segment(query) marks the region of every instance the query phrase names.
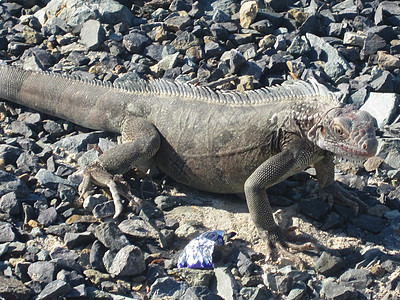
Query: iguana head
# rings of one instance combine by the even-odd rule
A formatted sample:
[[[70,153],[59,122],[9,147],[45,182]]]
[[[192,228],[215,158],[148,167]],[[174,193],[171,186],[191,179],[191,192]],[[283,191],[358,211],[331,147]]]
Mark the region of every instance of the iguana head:
[[[352,105],[348,105],[341,108],[334,108],[330,110],[322,117],[320,121],[311,128],[308,133],[308,138],[319,147],[323,149],[331,152],[339,156],[348,158],[363,159],[374,156],[376,152],[378,143],[375,134],[376,126],[375,128],[376,120],[370,114],[364,111],[356,110]]]

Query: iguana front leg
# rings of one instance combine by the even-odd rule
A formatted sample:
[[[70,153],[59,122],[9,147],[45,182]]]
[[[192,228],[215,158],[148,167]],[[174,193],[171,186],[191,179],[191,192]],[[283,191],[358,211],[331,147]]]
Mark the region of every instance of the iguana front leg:
[[[146,120],[139,118],[127,119],[122,126],[122,143],[108,150],[92,163],[84,169],[83,180],[78,189],[81,196],[91,189],[92,183],[101,186],[109,188],[114,202],[115,208],[114,219],[122,212],[122,206],[120,196],[124,192],[117,186],[121,181],[119,174],[123,174],[137,166],[139,164],[149,159],[158,151],[160,144],[160,136],[155,126]]]
[[[360,206],[366,209],[366,205],[362,201],[340,186],[334,179],[334,156],[331,152],[327,152],[322,160],[314,164],[316,171],[317,178],[319,185],[321,198],[329,203],[330,206],[332,206],[334,202],[350,207],[354,208],[356,214],[357,214]]]
[[[288,256],[299,265],[302,265],[300,260],[295,256],[287,251],[286,248],[291,248],[297,250],[303,251],[307,249],[314,248],[311,243],[307,243],[300,245],[289,243],[286,236],[282,230],[275,222],[267,195],[266,190],[267,188],[276,184],[309,165],[314,155],[313,151],[309,145],[300,142],[289,145],[280,153],[268,159],[255,170],[245,182],[245,195],[248,207],[251,217],[257,228],[261,236],[267,240],[268,249],[267,250],[269,255],[271,245],[279,249],[284,255]]]

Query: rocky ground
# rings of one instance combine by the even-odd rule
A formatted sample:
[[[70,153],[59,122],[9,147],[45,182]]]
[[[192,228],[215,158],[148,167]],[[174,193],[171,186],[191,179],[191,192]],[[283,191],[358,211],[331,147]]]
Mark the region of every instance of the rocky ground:
[[[146,204],[139,213],[128,202],[122,217],[112,221],[113,207],[108,195],[99,190],[97,194],[78,202],[76,191],[80,170],[116,142],[116,137],[105,132],[91,132],[68,122],[47,116],[6,102],[0,105],[0,296],[6,299],[55,299],[59,298],[124,299],[312,299],[399,299],[400,289],[400,140],[399,103],[396,94],[400,92],[400,1],[345,1],[273,0],[241,2],[237,0],[154,0],[150,1],[108,0],[23,0],[11,2],[0,1],[0,58],[7,63],[30,69],[75,74],[84,78],[115,82],[119,81],[164,78],[222,89],[244,90],[278,84],[290,78],[316,78],[338,92],[344,101],[367,110],[377,118],[380,138],[379,155],[359,167],[347,162],[339,163],[336,176],[343,186],[364,201],[369,208],[355,216],[351,209],[335,205],[331,208],[318,199],[318,188],[311,168],[270,189],[269,194],[281,226],[296,225],[300,232],[314,240],[321,250],[297,254],[306,264],[302,271],[285,257],[276,256],[266,262],[264,242],[258,238],[244,202],[240,197],[217,195],[199,192],[180,185],[159,173],[126,175],[133,193]],[[176,269],[177,257],[189,240],[208,230],[216,229],[237,233],[225,246],[216,249],[214,270]]]

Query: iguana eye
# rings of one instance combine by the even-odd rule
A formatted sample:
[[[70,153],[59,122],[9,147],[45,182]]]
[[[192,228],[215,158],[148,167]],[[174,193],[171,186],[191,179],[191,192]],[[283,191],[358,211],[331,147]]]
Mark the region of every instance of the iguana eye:
[[[333,128],[336,134],[340,136],[344,136],[344,132],[342,128],[339,126],[335,125]]]

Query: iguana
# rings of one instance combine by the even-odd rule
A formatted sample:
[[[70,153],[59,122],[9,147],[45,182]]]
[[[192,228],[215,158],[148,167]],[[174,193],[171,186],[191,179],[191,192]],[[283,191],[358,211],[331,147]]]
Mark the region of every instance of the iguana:
[[[122,143],[107,151],[85,169],[82,183],[78,189],[81,194],[88,190],[92,183],[109,188],[115,204],[115,218],[122,212],[119,189],[114,175],[122,174],[148,160],[152,159],[161,170],[178,182],[201,190],[219,193],[244,193],[250,214],[261,236],[268,240],[268,251],[272,245],[289,255],[287,248],[303,250],[307,246],[289,243],[287,236],[274,221],[266,189],[311,165],[315,166],[322,197],[330,202],[336,200],[350,206],[358,207],[357,199],[334,182],[334,155],[358,159],[364,159],[375,155],[377,147],[374,118],[366,112],[357,110],[349,105],[341,105],[334,94],[314,79],[308,82],[299,80],[279,86],[248,91],[244,93],[232,91],[214,91],[208,88],[161,80],[123,84],[115,84],[84,80],[68,75],[28,71],[11,66],[1,65],[0,70],[0,98],[5,99],[72,122],[88,128],[118,133],[122,134]]]

